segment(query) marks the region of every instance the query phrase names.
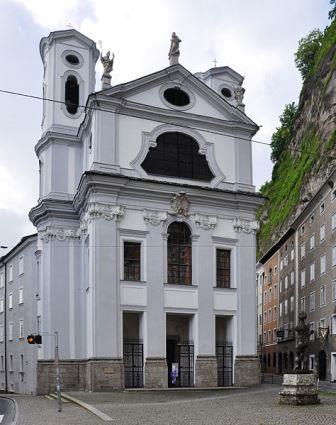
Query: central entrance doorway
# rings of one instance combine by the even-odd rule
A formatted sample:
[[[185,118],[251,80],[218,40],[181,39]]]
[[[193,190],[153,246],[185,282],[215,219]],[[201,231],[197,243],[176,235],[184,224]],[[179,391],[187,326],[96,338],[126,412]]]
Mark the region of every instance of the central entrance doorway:
[[[192,339],[190,339],[192,321],[190,316],[182,315],[173,315],[167,314],[167,327],[166,356],[168,368],[168,387],[193,387],[194,383],[194,344]]]

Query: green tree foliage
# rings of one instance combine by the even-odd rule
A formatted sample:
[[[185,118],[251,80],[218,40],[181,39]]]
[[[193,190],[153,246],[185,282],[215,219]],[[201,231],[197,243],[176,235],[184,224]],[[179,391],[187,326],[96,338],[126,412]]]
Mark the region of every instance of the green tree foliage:
[[[309,32],[307,36],[300,39],[299,44],[298,50],[295,54],[295,63],[304,81],[306,78],[314,68],[315,59],[322,45],[323,33],[318,29],[314,29],[313,31]]]
[[[331,20],[335,18],[336,14],[336,0],[330,0],[330,4],[332,5],[332,9],[329,11],[329,15],[328,16],[330,20],[331,18]]]
[[[278,162],[282,154],[290,142],[293,136],[293,128],[297,110],[297,107],[294,102],[286,105],[282,114],[280,117],[280,125],[272,135],[271,144],[271,148],[272,150],[271,155],[271,159],[274,163]]]

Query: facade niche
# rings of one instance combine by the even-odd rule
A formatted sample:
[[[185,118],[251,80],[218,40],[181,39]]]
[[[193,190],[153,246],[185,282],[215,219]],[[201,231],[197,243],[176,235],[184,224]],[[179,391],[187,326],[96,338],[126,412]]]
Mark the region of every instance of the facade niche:
[[[79,104],[79,85],[75,76],[71,75],[67,78],[67,80],[65,84],[65,101],[66,107],[68,112],[73,115],[77,113],[78,108]]]

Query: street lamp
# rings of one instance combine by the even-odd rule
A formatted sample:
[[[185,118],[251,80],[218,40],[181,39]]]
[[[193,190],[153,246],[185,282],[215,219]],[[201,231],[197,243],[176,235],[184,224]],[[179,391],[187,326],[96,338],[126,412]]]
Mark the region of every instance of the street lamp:
[[[9,247],[5,246],[0,246],[1,249],[7,249]]]

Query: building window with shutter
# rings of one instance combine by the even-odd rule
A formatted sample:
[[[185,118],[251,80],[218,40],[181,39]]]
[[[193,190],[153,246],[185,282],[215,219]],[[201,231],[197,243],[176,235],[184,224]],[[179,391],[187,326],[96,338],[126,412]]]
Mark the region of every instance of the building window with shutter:
[[[217,249],[216,252],[216,286],[223,288],[231,288],[231,281],[230,277],[231,273],[231,251],[223,249]]]
[[[141,243],[137,242],[128,242],[124,241],[124,280],[131,281],[141,281]]]

